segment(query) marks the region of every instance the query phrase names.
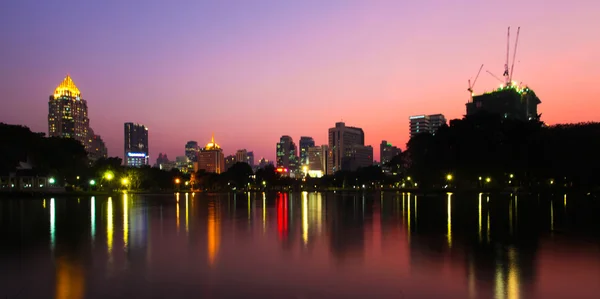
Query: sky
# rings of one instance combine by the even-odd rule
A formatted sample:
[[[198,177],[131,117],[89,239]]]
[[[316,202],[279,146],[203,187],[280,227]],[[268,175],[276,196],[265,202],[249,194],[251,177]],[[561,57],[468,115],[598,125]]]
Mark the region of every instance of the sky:
[[[213,133],[227,156],[242,148],[254,151],[256,161],[261,157],[274,160],[276,143],[282,135],[291,135],[297,144],[300,136],[312,136],[318,144],[327,144],[327,130],[339,121],[365,129],[365,143],[374,147],[375,159],[379,161],[379,145],[383,139],[404,149],[409,137],[409,115],[443,113],[449,119],[461,118],[465,113],[465,104],[469,98],[468,79],[474,79],[481,64],[485,66],[474,88],[476,93],[494,90],[500,83],[486,72],[502,76],[506,53],[506,29],[511,26],[514,38],[517,26],[521,27],[513,78],[531,87],[542,101],[538,109],[547,124],[600,120],[600,89],[597,81],[600,71],[600,18],[600,1],[514,0],[501,1],[459,0],[380,1],[324,0],[287,1],[269,0],[168,1],[150,0],[58,1],[4,0],[0,5],[0,122],[25,125],[36,131],[47,133],[48,97],[69,73],[87,101],[90,125],[106,142],[110,156],[123,156],[123,123],[136,122],[148,126],[151,163],[161,151],[171,159],[184,154],[185,143],[190,139],[206,145]]]

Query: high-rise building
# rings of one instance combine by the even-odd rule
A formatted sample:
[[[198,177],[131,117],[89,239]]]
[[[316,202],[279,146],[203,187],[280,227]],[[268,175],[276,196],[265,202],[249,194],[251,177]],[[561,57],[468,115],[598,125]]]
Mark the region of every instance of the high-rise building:
[[[126,166],[138,167],[144,165],[149,165],[149,158],[148,135],[148,128],[141,124],[133,123],[129,122],[124,124],[124,162]]]
[[[48,137],[72,138],[78,141],[83,145],[89,156],[93,160],[101,156],[106,155],[102,140],[100,136],[94,134],[90,127],[88,113],[87,102],[81,96],[81,92],[68,74],[61,83],[56,88],[53,94],[49,96],[48,109]],[[94,140],[96,141],[93,145]]]
[[[194,141],[188,141],[185,146],[185,154],[191,162],[197,162],[199,149],[198,142]]]
[[[447,124],[447,120],[443,114],[435,114],[433,115],[429,115],[430,133],[434,135],[435,135],[439,128]]]
[[[523,121],[534,120],[538,120],[537,107],[542,101],[536,96],[535,92],[526,86],[522,86],[515,83],[504,84],[499,88],[492,92],[479,95],[472,97],[472,101],[466,104],[466,115],[468,116],[476,114],[480,112],[485,112],[499,115],[504,118],[518,119]]]
[[[297,149],[296,145],[293,140],[290,136],[284,135],[280,139],[276,146],[276,158],[277,156],[276,166],[279,167],[287,168],[290,172],[294,172],[298,170],[298,162]]]
[[[156,160],[156,167],[160,167],[160,165],[165,163],[169,162],[169,160],[167,154],[159,153],[158,158]]]
[[[225,171],[229,170],[237,161],[236,160],[236,156],[232,155],[229,155],[224,158],[225,167]]]
[[[327,169],[327,165],[328,145],[323,145],[321,146],[317,146],[309,147],[307,152],[309,161],[307,166],[308,170],[308,175],[311,177],[321,177],[326,173]]]
[[[93,129],[92,131],[91,127],[89,133],[92,137],[90,149],[88,153],[88,156],[91,161],[95,161],[102,158],[108,158],[107,149],[104,142],[101,137],[101,136],[93,134]]]
[[[237,150],[235,156],[236,162],[241,162],[248,163],[248,153],[246,149],[239,149],[241,150]]]
[[[198,169],[210,173],[221,173],[225,171],[225,164],[223,151],[220,147],[215,141],[213,135],[210,141],[206,146],[200,150],[198,157]]]
[[[247,153],[247,163],[252,167],[254,167],[255,166],[254,155],[253,151],[251,151]]]
[[[342,170],[356,171],[360,168],[368,167],[373,165],[373,149],[371,146],[367,146],[355,144],[353,144],[347,147],[347,152],[346,156],[342,160]]]
[[[400,154],[401,153],[401,149],[389,143],[385,140],[383,140],[380,145],[380,162],[382,166],[384,166],[392,160],[392,158]]]
[[[409,117],[410,123],[410,136],[411,138],[418,134],[425,133],[433,134],[434,136],[440,126],[446,125],[446,120],[443,114],[435,114],[433,115],[418,115]]]
[[[301,136],[299,143],[300,151],[300,165],[307,165],[309,164],[308,157],[308,148],[313,147],[315,146],[315,142],[313,138],[305,136]]]
[[[328,156],[327,174],[330,175],[338,171],[343,170],[343,161],[344,157],[349,157],[351,154],[351,145],[364,145],[364,131],[360,128],[346,126],[344,122],[337,122],[334,128],[329,128],[329,149],[330,153]]]

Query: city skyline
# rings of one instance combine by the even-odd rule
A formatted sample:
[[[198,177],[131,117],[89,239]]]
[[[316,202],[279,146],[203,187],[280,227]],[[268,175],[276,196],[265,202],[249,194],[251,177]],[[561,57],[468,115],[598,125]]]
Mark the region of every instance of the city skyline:
[[[593,83],[599,64],[595,57],[600,50],[600,44],[593,39],[594,12],[600,10],[600,3],[580,2],[567,6],[557,1],[507,1],[506,6],[520,7],[508,15],[496,5],[467,0],[463,6],[440,1],[424,1],[411,5],[389,1],[344,1],[281,3],[272,1],[238,2],[235,8],[219,3],[188,3],[175,6],[154,5],[151,1],[144,1],[144,11],[135,0],[118,6],[111,3],[67,5],[39,2],[34,10],[24,1],[0,4],[0,17],[4,29],[19,24],[19,30],[4,31],[1,36],[7,45],[0,56],[4,108],[0,113],[0,122],[27,125],[34,131],[47,132],[47,97],[66,74],[70,73],[88,104],[89,114],[95,133],[102,136],[112,156],[122,156],[122,124],[131,121],[145,124],[152,132],[150,157],[153,162],[160,151],[173,157],[183,155],[185,143],[190,140],[203,140],[214,131],[227,156],[244,147],[271,161],[276,160],[272,144],[284,134],[297,140],[302,136],[312,136],[317,144],[327,144],[327,129],[341,120],[365,130],[365,145],[377,146],[384,139],[404,149],[409,136],[406,125],[409,115],[443,113],[449,120],[462,117],[468,97],[467,80],[474,78],[481,63],[486,64],[474,90],[476,94],[495,89],[499,85],[485,70],[501,75],[504,61],[506,26],[522,27],[514,78],[532,87],[543,101],[539,108],[543,120],[549,124],[595,120],[600,118],[600,110],[592,100],[600,96]],[[54,46],[57,34],[74,37],[78,42],[68,50]],[[87,16],[78,23],[54,17],[60,13]]]

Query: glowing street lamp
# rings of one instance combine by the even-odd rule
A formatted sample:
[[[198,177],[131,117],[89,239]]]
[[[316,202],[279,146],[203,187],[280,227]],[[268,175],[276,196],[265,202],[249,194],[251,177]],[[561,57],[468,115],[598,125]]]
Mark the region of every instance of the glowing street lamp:
[[[122,178],[121,182],[123,186],[124,185],[125,186],[129,184],[129,179],[127,178]]]
[[[446,177],[447,182],[448,181],[452,181],[453,177],[453,175],[452,174],[448,174]]]
[[[109,171],[107,171],[106,173],[105,171],[104,177],[106,180],[111,181],[114,177],[113,173]]]
[[[489,177],[486,178],[486,183],[490,183],[491,182],[491,178]]]
[[[93,179],[89,181],[89,183],[92,187],[93,186],[96,184],[95,179],[94,181]]]
[[[176,178],[175,181],[176,184],[179,184],[180,183],[180,179],[178,178]]]
[[[48,179],[48,183],[50,184],[54,184],[56,182],[54,178],[53,179],[52,177]]]

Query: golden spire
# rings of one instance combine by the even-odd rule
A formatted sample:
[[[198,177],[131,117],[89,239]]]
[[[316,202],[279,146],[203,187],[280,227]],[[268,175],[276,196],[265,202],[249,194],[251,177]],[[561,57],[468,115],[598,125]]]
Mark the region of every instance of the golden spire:
[[[56,88],[54,92],[54,97],[55,99],[60,97],[65,96],[79,97],[81,94],[79,90],[74,83],[70,76],[67,73],[67,75],[64,79]]]
[[[221,147],[217,144],[216,143],[214,137],[214,133],[212,133],[211,142],[206,145],[205,149],[209,150],[210,149],[218,149]]]

